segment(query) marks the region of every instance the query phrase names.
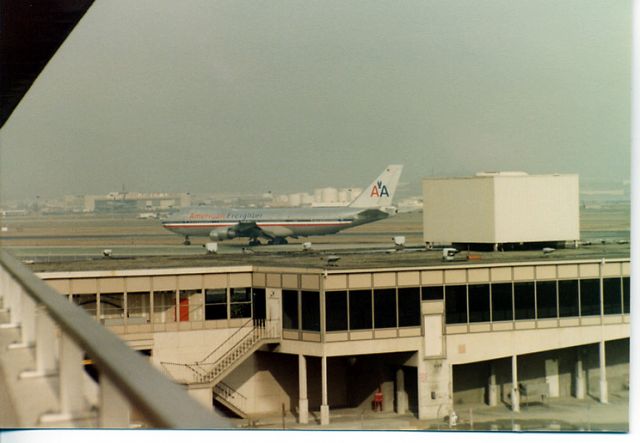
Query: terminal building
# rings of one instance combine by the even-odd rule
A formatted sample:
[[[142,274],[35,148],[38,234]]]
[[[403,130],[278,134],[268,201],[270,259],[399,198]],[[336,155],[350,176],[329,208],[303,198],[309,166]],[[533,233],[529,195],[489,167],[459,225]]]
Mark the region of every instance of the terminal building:
[[[54,265],[33,264],[34,271],[56,292],[84,310],[134,349],[146,355],[152,364],[206,407],[248,419],[280,414],[283,406],[301,423],[331,424],[332,411],[343,409],[370,409],[377,390],[382,391],[384,412],[413,415],[421,420],[441,420],[468,404],[506,405],[516,414],[525,402],[547,398],[592,396],[607,404],[610,393],[629,389],[630,265],[628,245],[547,249],[504,247],[511,244],[530,243],[537,246],[579,239],[573,205],[576,176],[560,177],[564,194],[555,206],[543,205],[543,195],[530,193],[533,177],[519,175],[470,178],[466,184],[461,179],[425,181],[425,212],[440,202],[441,214],[425,214],[425,242],[488,247],[478,252],[446,256],[440,250],[342,251],[338,262],[323,261],[317,251],[300,251],[274,255],[268,253],[215,255],[206,257],[172,259],[164,257],[76,262],[69,271],[60,272]],[[529,223],[533,235],[517,237],[521,226],[509,229],[504,220],[492,219],[494,211],[476,203],[472,187],[486,194],[486,203],[506,212],[506,203],[515,204],[516,193],[502,198],[502,180],[523,180],[521,192],[529,196],[519,210],[558,208],[562,214],[547,214]],[[458,195],[476,210],[464,209],[464,202],[452,202],[445,209],[444,189],[458,186]],[[468,217],[492,227],[476,236]],[[557,216],[560,235],[542,225]],[[437,224],[447,221],[455,236],[447,237]],[[96,399],[86,395],[86,408],[96,407]],[[513,182],[503,188],[518,189]]]

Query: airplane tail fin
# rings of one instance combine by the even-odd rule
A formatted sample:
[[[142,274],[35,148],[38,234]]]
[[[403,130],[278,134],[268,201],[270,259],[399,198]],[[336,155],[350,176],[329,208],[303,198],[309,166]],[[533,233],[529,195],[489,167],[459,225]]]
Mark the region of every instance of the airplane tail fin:
[[[364,191],[349,204],[350,207],[359,208],[382,208],[391,206],[403,167],[403,165],[388,165],[385,169],[374,182],[369,185]]]

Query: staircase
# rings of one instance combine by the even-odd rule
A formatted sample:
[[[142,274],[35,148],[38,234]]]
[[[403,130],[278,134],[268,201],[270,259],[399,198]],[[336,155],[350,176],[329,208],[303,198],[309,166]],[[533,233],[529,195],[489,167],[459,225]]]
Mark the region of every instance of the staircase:
[[[221,382],[214,386],[213,391],[214,399],[226,407],[241,418],[250,418],[246,412],[246,406],[247,398],[223,382]]]
[[[161,362],[163,369],[176,381],[187,384],[198,383],[208,383],[215,384],[239,365],[263,345],[280,343],[279,329],[275,322],[251,319],[243,325],[222,343],[205,357],[199,361],[187,364],[183,363]]]

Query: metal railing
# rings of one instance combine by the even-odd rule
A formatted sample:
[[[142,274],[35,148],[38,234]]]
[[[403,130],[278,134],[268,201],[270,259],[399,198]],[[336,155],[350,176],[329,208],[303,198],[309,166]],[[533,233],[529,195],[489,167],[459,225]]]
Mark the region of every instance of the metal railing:
[[[222,429],[231,427],[230,422],[203,407],[181,387],[165,377],[142,356],[94,320],[81,308],[71,303],[43,282],[21,263],[5,251],[0,251],[0,287],[4,308],[9,316],[9,323],[2,326],[19,328],[22,345],[35,348],[34,354],[36,367],[31,376],[57,375],[59,380],[58,395],[59,410],[48,416],[49,422],[72,421],[74,416],[86,414],[86,393],[81,381],[84,375],[83,364],[86,355],[97,368],[99,375],[97,423],[99,427],[129,427],[132,409],[151,427],[178,429]]]
[[[243,395],[230,386],[222,382],[221,382],[213,387],[214,396],[220,397],[228,403],[233,406],[239,411],[246,415],[247,399],[248,398]]]
[[[257,349],[267,340],[280,338],[278,323],[271,320],[261,320],[257,321],[252,319],[244,324],[204,358],[196,362],[192,363],[161,362],[161,366],[170,377],[181,383],[215,383],[236,361]]]

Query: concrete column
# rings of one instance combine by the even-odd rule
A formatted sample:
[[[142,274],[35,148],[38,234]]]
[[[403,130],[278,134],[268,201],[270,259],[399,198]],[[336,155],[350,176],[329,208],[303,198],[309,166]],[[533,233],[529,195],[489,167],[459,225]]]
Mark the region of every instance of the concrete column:
[[[85,404],[83,394],[83,384],[79,382],[83,376],[83,368],[82,364],[83,356],[83,352],[74,342],[69,336],[63,333],[61,336],[59,365],[60,365],[59,375],[60,391],[61,413],[64,415],[72,416],[84,410]]]
[[[420,352],[418,362],[418,405],[419,411],[418,415],[420,420],[435,419],[441,419],[447,416],[453,409],[453,401],[451,367],[447,360],[443,359],[431,360],[425,360]]]
[[[558,359],[545,359],[545,379],[547,383],[549,390],[549,397],[554,398],[559,397],[560,393],[559,367],[559,363]]]
[[[394,382],[392,381],[381,382],[381,390],[383,394],[383,401],[382,412],[394,412],[394,404],[393,400],[394,394]]]
[[[606,376],[606,363],[605,344],[604,340],[599,343],[599,357],[600,383],[600,399],[599,399],[601,403],[608,403],[608,386]]]
[[[309,406],[307,390],[307,372],[306,357],[301,354],[298,356],[299,376],[299,413],[298,422],[302,424],[308,424],[308,412]]]
[[[496,383],[495,365],[492,363],[490,363],[490,373],[488,383],[488,393],[487,400],[489,406],[497,406],[498,402],[498,387]]]
[[[575,382],[575,397],[578,399],[584,399],[586,391],[586,380],[584,375],[582,355],[579,349],[576,357],[574,378]]]
[[[325,425],[329,424],[329,409],[328,400],[327,377],[327,357],[322,355],[321,366],[322,390],[322,401],[320,413],[321,413],[321,425]]]
[[[399,414],[403,414],[407,412],[408,406],[408,396],[405,387],[404,371],[402,367],[397,370],[396,375],[396,412]]]
[[[517,355],[512,355],[512,385],[511,394],[512,412],[520,412],[520,395],[518,386],[517,363]]]

